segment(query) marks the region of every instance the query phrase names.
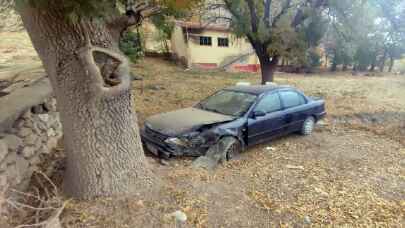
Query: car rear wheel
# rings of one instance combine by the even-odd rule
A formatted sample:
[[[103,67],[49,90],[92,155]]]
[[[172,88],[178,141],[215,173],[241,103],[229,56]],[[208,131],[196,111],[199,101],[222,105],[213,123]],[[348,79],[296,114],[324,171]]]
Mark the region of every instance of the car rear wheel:
[[[311,135],[314,129],[315,125],[315,118],[311,116],[309,117],[307,117],[307,118],[304,122],[302,126],[301,133],[303,135]]]

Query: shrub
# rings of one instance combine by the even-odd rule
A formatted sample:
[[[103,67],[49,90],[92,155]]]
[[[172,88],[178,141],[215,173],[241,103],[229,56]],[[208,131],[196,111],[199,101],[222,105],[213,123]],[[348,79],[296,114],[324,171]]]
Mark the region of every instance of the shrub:
[[[144,52],[142,44],[142,40],[141,36],[139,32],[128,31],[123,34],[119,44],[120,49],[130,60],[131,61],[135,63],[136,62],[141,58],[144,56]]]

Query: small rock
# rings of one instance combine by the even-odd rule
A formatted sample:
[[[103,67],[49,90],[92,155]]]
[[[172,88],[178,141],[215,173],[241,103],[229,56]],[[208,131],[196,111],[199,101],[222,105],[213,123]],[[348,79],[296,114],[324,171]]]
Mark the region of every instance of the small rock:
[[[48,142],[47,143],[47,147],[50,151],[51,150],[57,147],[58,141],[58,139],[56,138],[49,138]]]
[[[36,145],[37,141],[39,141],[41,140],[38,140],[38,136],[34,134],[30,134],[32,135],[28,135],[24,140],[24,143],[27,145],[33,146],[31,145]]]
[[[30,158],[29,162],[30,166],[37,166],[41,161],[40,157],[38,156],[34,156]]]
[[[35,149],[32,147],[25,147],[22,151],[22,153],[25,159],[26,157],[27,159],[32,157],[35,153]]]
[[[48,137],[52,137],[56,136],[56,133],[54,129],[50,128],[51,129],[48,129],[47,133]]]
[[[41,114],[37,116],[44,122],[48,122],[49,120],[49,114]]]
[[[134,81],[138,80],[142,80],[144,79],[140,76],[133,74],[135,73],[130,72],[131,79]]]
[[[314,188],[317,193],[324,197],[328,197],[330,195],[321,189],[316,187]]]
[[[142,200],[140,200],[136,202],[136,205],[139,207],[144,207],[145,206]]]
[[[9,135],[5,135],[3,139],[6,144],[7,144],[9,149],[15,151],[17,151],[22,145],[22,140],[18,137],[17,136],[8,134]]]
[[[27,137],[29,135],[33,134],[33,132],[30,128],[24,127],[20,129],[18,133],[19,136],[22,137]]]
[[[41,146],[39,150],[38,149],[39,153],[44,154],[49,154],[52,150],[53,149],[49,149],[47,146],[43,145],[44,146]]]
[[[15,166],[16,168],[15,173],[12,173],[13,175],[17,177],[17,181],[19,182],[28,177],[28,173],[27,171],[29,167],[29,162],[23,158],[19,157],[16,160]]]
[[[328,126],[328,122],[325,120],[321,120],[317,122],[317,125],[322,126]]]
[[[31,118],[32,114],[31,111],[28,111],[24,113],[21,117],[21,118],[26,119],[27,119]]]
[[[295,169],[304,170],[304,167],[302,166],[296,166],[290,165],[286,165],[286,168],[291,169]]]
[[[44,107],[49,111],[53,111],[52,112],[56,111],[56,100],[54,99],[52,99],[44,103]]]
[[[309,225],[309,224],[313,223],[312,222],[309,216],[304,216],[304,223]]]
[[[176,211],[170,214],[169,217],[173,217],[175,218],[177,222],[184,223],[187,221],[187,216],[184,212],[177,210],[179,211]]]
[[[150,85],[146,87],[147,89],[151,90],[155,90],[156,91],[166,89],[164,87],[156,85]]]
[[[266,150],[269,151],[275,151],[277,149],[273,147],[266,147]]]
[[[160,164],[165,166],[169,166],[171,164],[165,159],[160,159]]]

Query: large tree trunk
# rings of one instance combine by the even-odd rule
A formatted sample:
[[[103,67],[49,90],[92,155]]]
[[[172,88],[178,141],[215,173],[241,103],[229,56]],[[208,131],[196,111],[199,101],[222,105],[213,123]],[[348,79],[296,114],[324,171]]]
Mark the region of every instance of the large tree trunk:
[[[264,85],[268,82],[273,82],[274,80],[274,72],[276,71],[279,58],[278,56],[274,56],[270,61],[270,56],[266,55],[260,55],[259,58],[261,69],[262,81],[260,82]]]
[[[98,196],[108,196],[124,194],[130,194],[146,190],[154,184],[155,178],[148,168],[140,140],[138,126],[133,104],[134,100],[131,91],[128,62],[121,54],[118,49],[118,37],[107,24],[84,19],[80,22],[67,21],[65,15],[55,6],[48,6],[47,11],[26,7],[21,10],[21,15],[26,29],[49,77],[56,97],[64,134],[64,147],[67,158],[66,170],[64,182],[65,191],[69,194],[79,198],[92,198]]]

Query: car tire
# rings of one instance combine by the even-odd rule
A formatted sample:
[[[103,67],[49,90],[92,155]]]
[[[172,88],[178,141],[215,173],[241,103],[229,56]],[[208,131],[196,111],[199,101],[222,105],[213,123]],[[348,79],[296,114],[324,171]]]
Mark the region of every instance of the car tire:
[[[301,134],[304,135],[311,135],[315,127],[315,118],[312,116],[308,116],[310,117],[307,117],[302,126],[301,130]]]
[[[239,140],[233,137],[226,137],[222,139],[221,138],[220,142],[223,146],[224,150],[223,149],[225,156],[226,160],[228,161],[232,160],[236,158],[240,155],[241,151],[241,144]]]

